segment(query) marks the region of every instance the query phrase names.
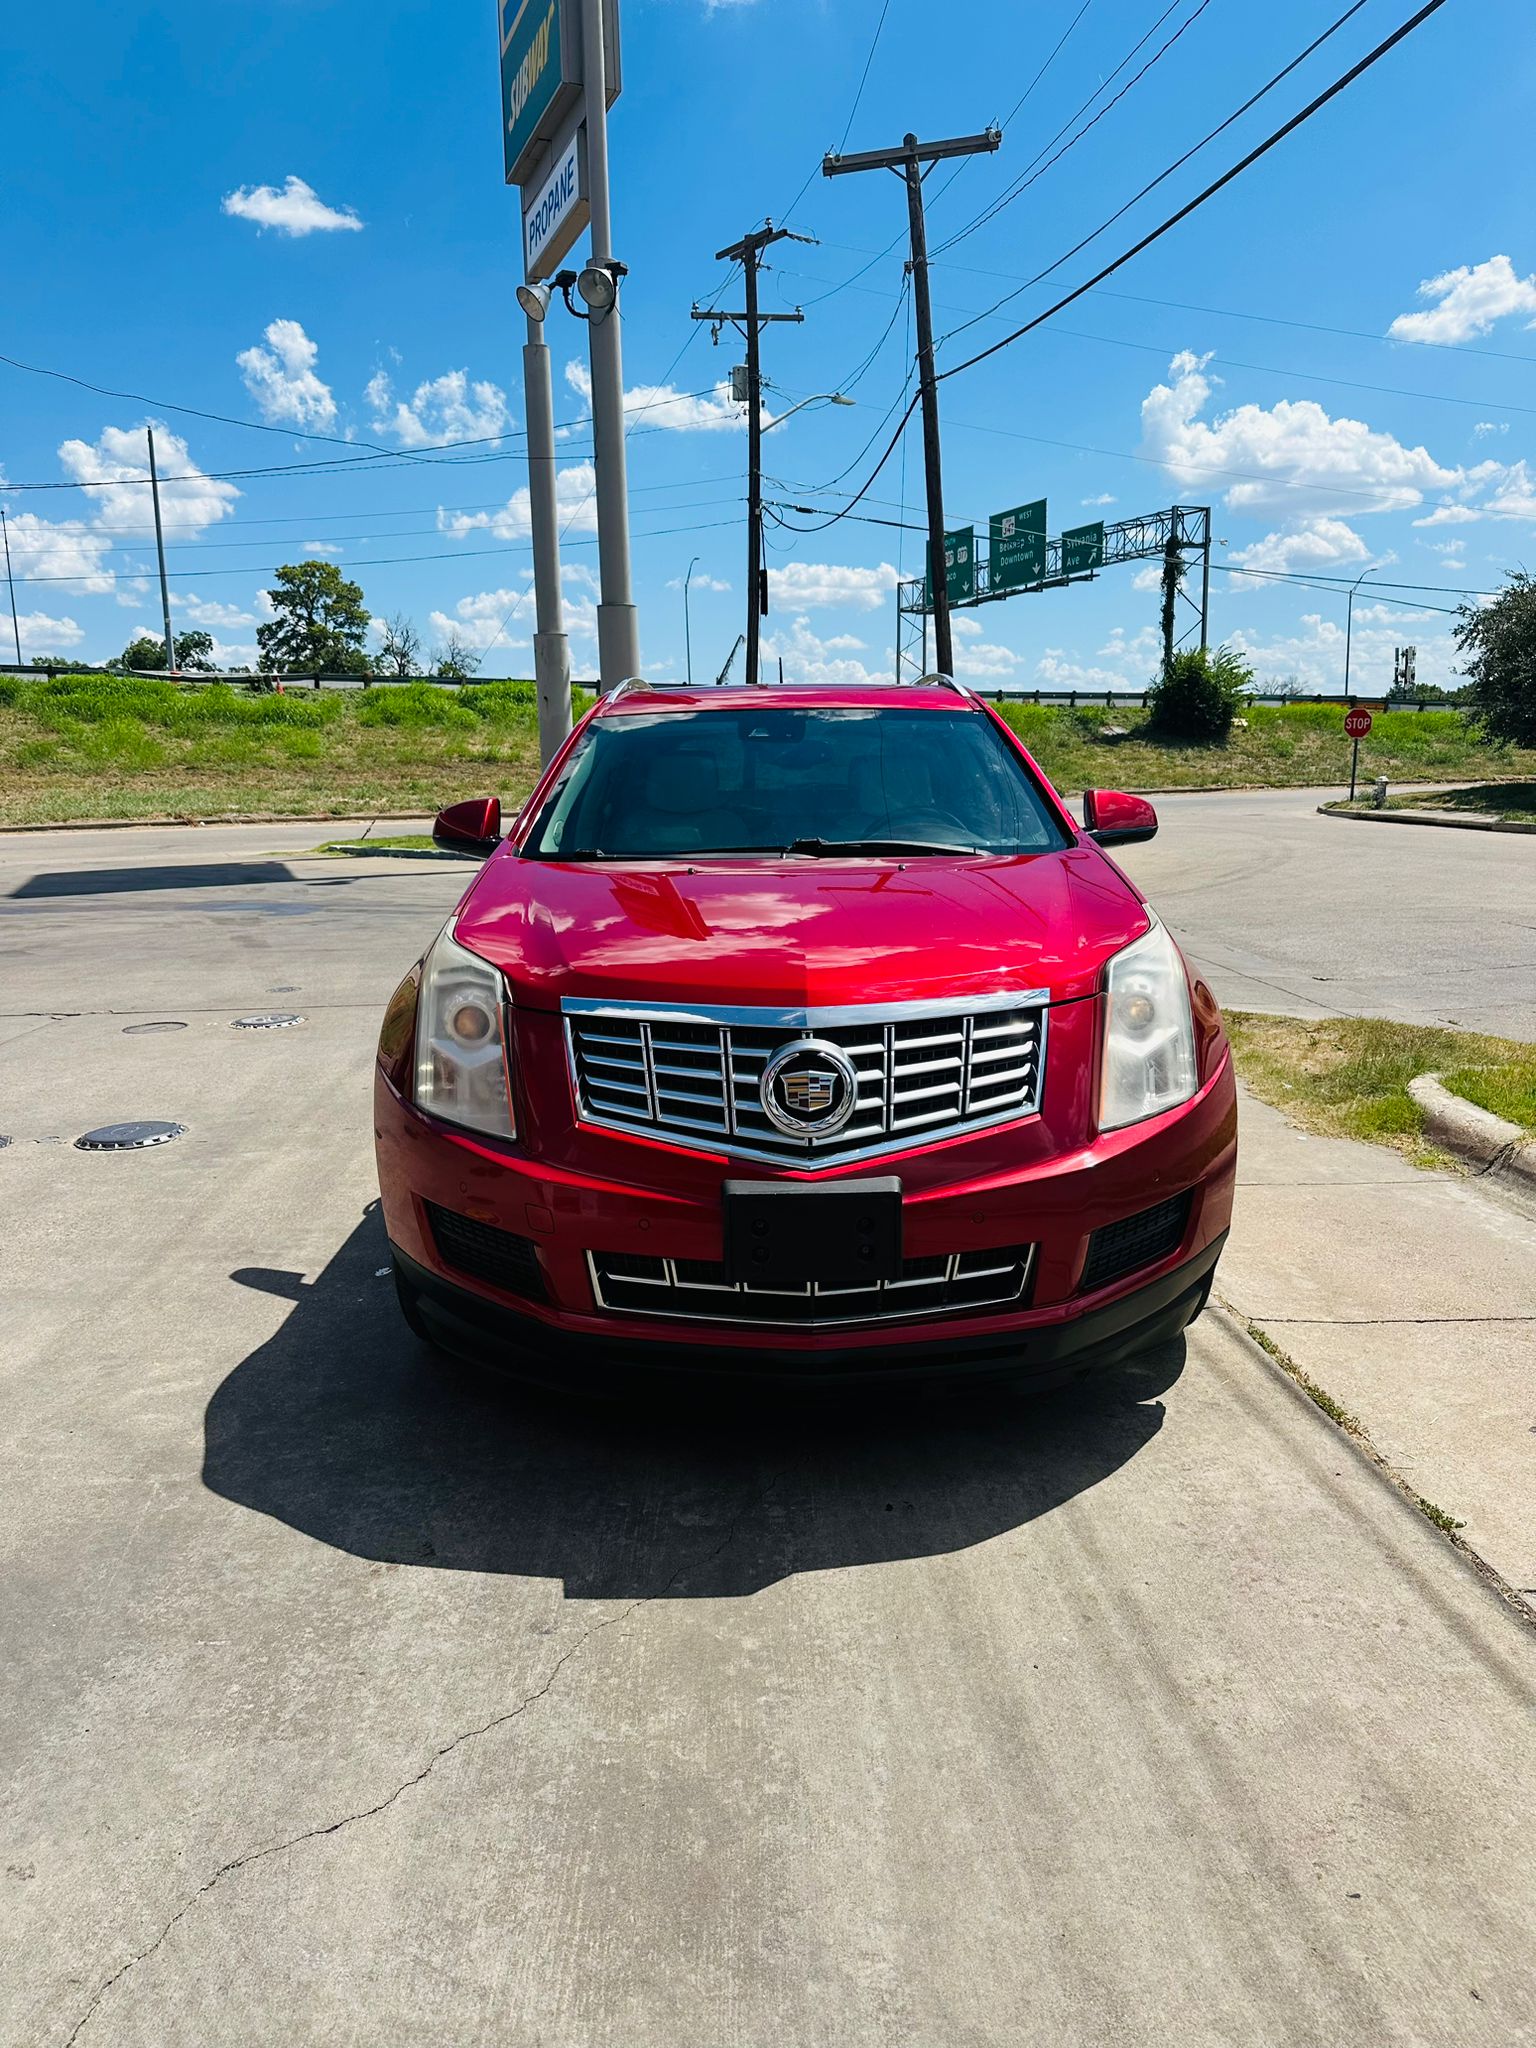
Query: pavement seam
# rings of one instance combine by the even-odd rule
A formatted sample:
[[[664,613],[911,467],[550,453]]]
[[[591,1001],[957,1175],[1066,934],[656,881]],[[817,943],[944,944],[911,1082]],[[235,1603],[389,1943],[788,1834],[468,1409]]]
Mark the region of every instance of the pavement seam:
[[[1288,1385],[1295,1396],[1316,1410],[1419,1519],[1429,1524],[1461,1556],[1487,1588],[1528,1631],[1536,1634],[1536,1607],[1459,1533],[1462,1525],[1425,1498],[1375,1444],[1364,1424],[1340,1404],[1270,1337],[1260,1322],[1217,1293],[1211,1299],[1237,1336],[1248,1343],[1268,1371]]]
[[[1455,1325],[1508,1324],[1528,1324],[1536,1322],[1536,1313],[1502,1316],[1338,1317],[1313,1317],[1278,1315],[1257,1311],[1251,1319],[1259,1323],[1301,1325],[1316,1327],[1359,1327],[1386,1326],[1405,1327]],[[1244,1314],[1234,1306],[1233,1313]]]
[[[549,1695],[563,1671],[599,1635],[629,1620],[640,1610],[667,1596],[689,1572],[714,1562],[730,1547],[747,1515],[770,1500],[780,1477],[776,1476],[735,1515],[717,1546],[678,1567],[660,1587],[629,1602],[617,1613],[591,1624],[555,1661],[541,1683],[510,1708],[458,1734],[432,1752],[425,1764],[375,1804],[227,1860],[167,1919],[153,1938],[102,1981],[64,2042],[64,2048],[72,2048],[111,1992],[141,1963],[149,1959],[199,1903],[227,1879],[258,1863],[382,1814],[434,1772],[438,1764],[464,1746],[514,1722]]]

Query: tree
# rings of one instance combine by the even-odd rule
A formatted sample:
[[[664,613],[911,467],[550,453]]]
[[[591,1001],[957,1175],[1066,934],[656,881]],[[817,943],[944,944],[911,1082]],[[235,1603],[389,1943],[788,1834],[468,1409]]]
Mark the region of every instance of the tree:
[[[274,615],[256,629],[264,670],[282,674],[365,674],[369,667],[365,643],[370,620],[360,585],[345,579],[335,563],[311,560],[278,568],[273,588],[266,593]]]
[[[1488,741],[1536,748],[1536,581],[1524,570],[1513,573],[1504,591],[1480,608],[1464,604],[1453,632],[1458,648],[1467,659],[1461,667],[1469,682],[1460,697],[1465,709]]]
[[[1202,647],[1178,654],[1147,698],[1153,729],[1169,737],[1204,743],[1224,743],[1253,683],[1253,672],[1232,649],[1223,646],[1213,651]]]
[[[456,633],[451,632],[436,651],[433,675],[438,679],[464,681],[472,677],[479,665],[480,655]]]
[[[420,636],[413,624],[404,613],[396,613],[384,621],[380,646],[374,661],[375,672],[400,678],[420,675],[423,652]]]
[[[165,640],[142,634],[131,641],[117,661],[107,666],[126,672],[141,671],[165,672],[171,665],[166,661]],[[208,632],[195,630],[175,636],[176,668],[204,673],[216,673],[216,665],[212,658],[214,640]]]

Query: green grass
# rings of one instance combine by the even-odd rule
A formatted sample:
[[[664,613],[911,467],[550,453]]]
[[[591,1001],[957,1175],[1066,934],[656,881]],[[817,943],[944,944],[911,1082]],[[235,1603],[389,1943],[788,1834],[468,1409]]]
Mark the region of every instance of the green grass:
[[[1536,822],[1536,781],[1476,784],[1458,789],[1435,792],[1412,792],[1394,797],[1389,790],[1387,802],[1389,808],[1430,808]]]
[[[1293,1122],[1319,1134],[1386,1144],[1424,1166],[1450,1163],[1423,1139],[1424,1115],[1408,1092],[1408,1081],[1423,1073],[1443,1073],[1447,1087],[1519,1123],[1536,1127],[1536,1048],[1516,1041],[1446,1029],[1404,1025],[1376,1019],[1330,1019],[1315,1022],[1231,1011],[1226,1018],[1240,1075],[1256,1095],[1286,1112]]]
[[[325,842],[314,850],[317,854],[334,856],[365,857],[383,850],[387,851],[440,854],[431,835],[405,833],[388,835],[380,834],[357,840],[338,840]]]
[[[1216,786],[1290,787],[1347,785],[1350,755],[1341,706],[1303,703],[1286,706],[1249,705],[1244,724],[1223,746],[1180,743],[1152,737],[1143,712],[1133,707],[1080,706],[1076,709],[1004,702],[998,708],[1060,791],[1073,794],[1089,786],[1140,789]],[[1456,711],[1377,713],[1371,737],[1361,747],[1360,774],[1370,780],[1383,773],[1391,780],[1517,777],[1536,774],[1536,753],[1492,748],[1476,740]],[[1125,738],[1103,738],[1105,726],[1126,728]]]
[[[457,691],[421,684],[353,691],[261,693],[219,683],[184,688],[155,678],[80,676],[45,681],[0,676],[0,825],[165,816],[210,818],[255,813],[340,816],[433,810],[460,797],[497,794],[515,810],[533,784],[538,763],[536,690],[531,682],[492,682]]]
[[[222,683],[185,687],[147,677],[62,676],[52,682],[0,676],[0,824],[165,816],[206,818],[272,812],[338,816],[431,810],[458,797],[494,793],[515,809],[531,786],[537,767],[536,694],[531,681],[490,682],[455,692],[423,683],[350,691],[259,693]],[[1225,746],[1182,744],[1152,737],[1143,713],[1130,707],[1002,705],[1001,710],[1060,790],[1073,795],[1085,788],[1276,787],[1340,784],[1347,778],[1349,755],[1340,706],[1252,706]],[[1472,738],[1457,712],[1381,713],[1360,757],[1362,775],[1430,780],[1511,778],[1512,789],[1536,787],[1536,753],[1489,749]],[[1105,737],[1106,726],[1126,727],[1125,737]]]

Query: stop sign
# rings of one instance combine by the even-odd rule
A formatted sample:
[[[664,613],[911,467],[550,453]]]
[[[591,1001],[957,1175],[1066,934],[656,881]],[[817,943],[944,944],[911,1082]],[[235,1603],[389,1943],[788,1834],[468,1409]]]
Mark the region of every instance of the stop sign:
[[[1371,712],[1363,707],[1357,706],[1349,709],[1344,720],[1344,730],[1347,736],[1357,740],[1366,737],[1372,728],[1373,721]]]

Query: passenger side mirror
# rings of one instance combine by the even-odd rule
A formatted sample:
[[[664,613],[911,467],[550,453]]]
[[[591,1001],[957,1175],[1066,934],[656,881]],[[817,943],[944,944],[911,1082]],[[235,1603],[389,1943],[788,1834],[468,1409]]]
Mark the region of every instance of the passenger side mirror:
[[[434,821],[433,843],[442,850],[472,858],[483,859],[495,851],[502,838],[500,801],[495,797],[458,802],[441,810]]]
[[[1115,846],[1149,840],[1157,833],[1158,821],[1154,806],[1144,799],[1127,793],[1104,790],[1087,790],[1083,800],[1085,834],[1101,846]]]

